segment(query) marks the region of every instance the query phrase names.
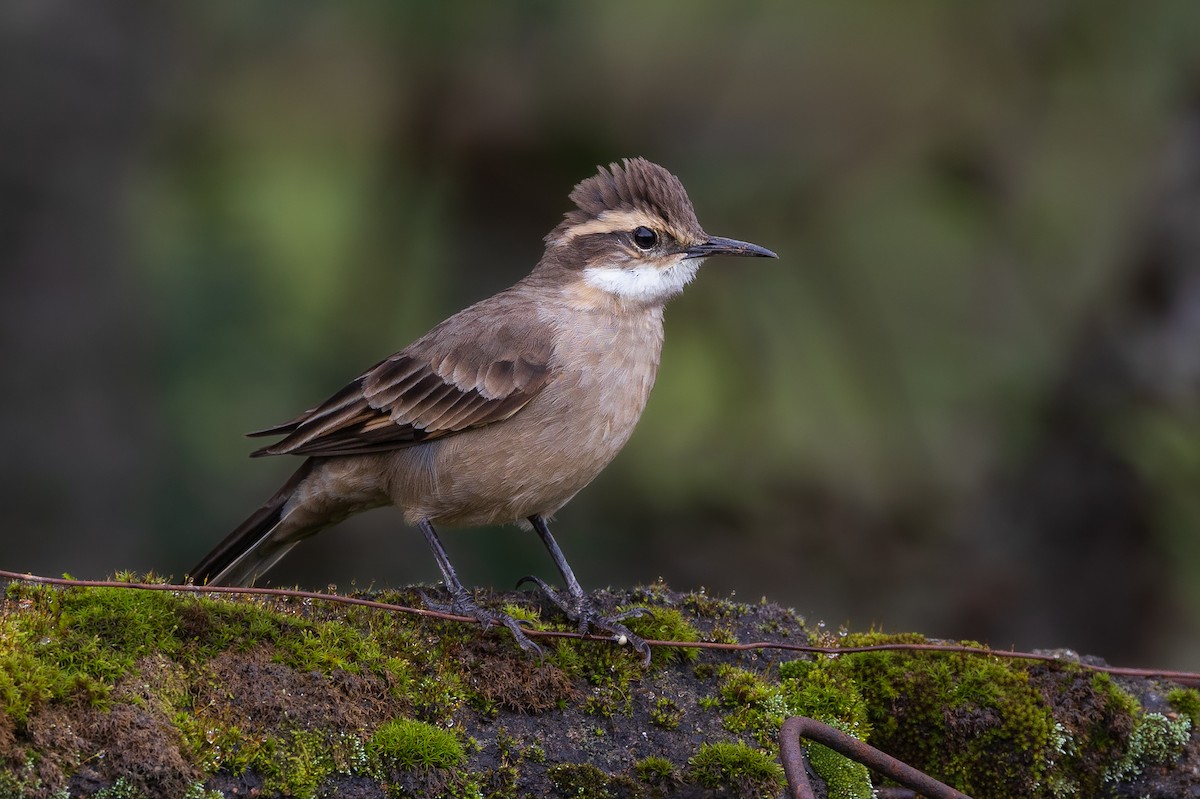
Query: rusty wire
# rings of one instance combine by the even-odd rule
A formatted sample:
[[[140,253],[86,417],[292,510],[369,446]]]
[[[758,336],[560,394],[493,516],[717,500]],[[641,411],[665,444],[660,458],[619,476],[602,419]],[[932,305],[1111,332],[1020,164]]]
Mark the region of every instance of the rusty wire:
[[[780,755],[793,799],[816,799],[807,774],[807,764],[801,740],[806,739],[820,743],[928,799],[970,799],[970,797],[852,736],[829,725],[807,717],[793,716],[784,721],[780,733]]]
[[[673,641],[649,639],[645,642],[652,647],[730,651],[778,650],[835,657],[853,653],[891,651],[926,651],[1069,664],[1084,670],[1145,679],[1161,679],[1200,687],[1200,673],[1180,671],[1109,666],[1068,660],[1054,655],[994,649],[988,647],[938,643],[895,643],[847,647],[811,645],[764,641],[745,643],[731,643],[704,641]],[[477,620],[471,617],[355,597],[293,589],[198,585],[56,578],[0,570],[0,579],[70,587],[116,588],[180,593],[253,595],[303,599],[364,607],[449,621],[476,624]],[[612,642],[614,637],[567,631],[524,629],[529,637],[560,638]]]

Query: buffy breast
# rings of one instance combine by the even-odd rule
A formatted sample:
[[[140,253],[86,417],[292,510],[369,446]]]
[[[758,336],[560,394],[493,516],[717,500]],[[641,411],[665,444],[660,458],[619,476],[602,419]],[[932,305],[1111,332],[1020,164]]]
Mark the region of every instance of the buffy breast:
[[[533,514],[551,515],[598,475],[627,442],[646,405],[657,371],[662,339],[661,313],[649,313],[602,328],[579,328],[565,332],[557,344],[553,377],[538,396],[503,425],[478,428],[416,448],[396,464],[391,481],[391,493],[411,524],[424,518],[441,525],[477,526],[521,521]]]

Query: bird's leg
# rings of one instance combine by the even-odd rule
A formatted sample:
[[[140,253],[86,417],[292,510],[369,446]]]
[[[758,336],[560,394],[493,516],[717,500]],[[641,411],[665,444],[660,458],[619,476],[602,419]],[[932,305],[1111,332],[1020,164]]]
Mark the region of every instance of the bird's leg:
[[[448,603],[437,603],[422,593],[422,599],[425,605],[433,610],[467,616],[475,619],[486,629],[494,624],[501,624],[510,630],[519,646],[526,651],[541,655],[541,650],[523,631],[516,620],[506,613],[491,611],[479,607],[460,581],[434,528],[428,520],[421,520],[418,525],[423,533],[441,571],[444,583],[452,600]]]
[[[591,628],[611,633],[614,640],[629,644],[642,655],[647,665],[650,659],[650,648],[644,640],[630,631],[621,621],[641,615],[646,611],[637,609],[605,617],[583,590],[561,550],[551,533],[545,520],[541,515],[533,515],[528,518],[552,558],[563,579],[567,596],[563,596],[543,580],[535,576],[524,577],[517,585],[528,581],[537,584],[548,599],[577,624],[580,633],[586,633]]]

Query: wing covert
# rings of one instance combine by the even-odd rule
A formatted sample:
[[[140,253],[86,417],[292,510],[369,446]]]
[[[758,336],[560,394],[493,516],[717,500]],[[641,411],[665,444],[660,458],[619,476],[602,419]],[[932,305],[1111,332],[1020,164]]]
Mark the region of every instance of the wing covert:
[[[413,345],[374,366],[320,405],[283,424],[250,435],[285,435],[281,441],[253,452],[254,456],[285,454],[328,456],[363,454],[402,448],[502,420],[514,415],[542,390],[552,376],[550,336],[541,336],[524,313],[489,326],[487,308],[475,307],[447,320]],[[475,309],[474,319],[463,317]]]

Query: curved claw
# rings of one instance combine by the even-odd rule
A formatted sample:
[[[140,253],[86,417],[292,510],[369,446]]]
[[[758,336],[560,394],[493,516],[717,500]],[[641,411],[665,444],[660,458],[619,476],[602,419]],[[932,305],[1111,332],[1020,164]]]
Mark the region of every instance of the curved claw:
[[[535,654],[540,658],[544,658],[544,653],[540,646],[535,643],[525,634],[518,621],[508,614],[502,613],[493,613],[494,620],[506,627],[512,634],[517,643],[524,651]]]
[[[540,657],[544,656],[543,650],[527,636],[516,619],[504,612],[487,610],[480,607],[465,593],[452,595],[450,603],[436,602],[423,592],[419,591],[423,604],[431,610],[465,616],[475,619],[486,630],[495,625],[501,625],[509,630],[522,650],[535,654]]]
[[[642,662],[643,668],[647,668],[651,665],[652,654],[650,646],[645,640],[635,636],[634,639],[630,639],[630,645],[638,652],[642,655]]]
[[[525,584],[530,583],[537,585],[540,590],[551,597],[557,597],[557,591],[544,580],[536,575],[526,575],[518,580],[514,588],[520,588]],[[554,604],[558,604],[557,599]]]
[[[630,609],[613,615],[607,618],[614,621],[623,621],[632,618],[639,618],[648,615],[654,617],[653,611],[647,608],[641,607],[635,607]]]
[[[517,582],[518,587],[526,583],[533,583],[539,588],[549,601],[557,607],[572,621],[576,622],[579,634],[586,634],[591,630],[609,633],[613,642],[619,645],[629,645],[642,655],[643,665],[648,668],[651,658],[650,646],[621,622],[630,618],[635,618],[651,612],[645,608],[634,608],[609,616],[602,615],[587,595],[572,596],[565,598],[544,580],[534,575],[527,575]]]
[[[572,620],[576,620],[579,610],[568,600],[563,598],[557,590],[541,578],[534,575],[527,575],[519,580],[517,584],[518,588],[527,583],[534,583],[546,598]],[[581,628],[580,633],[587,632]]]
[[[612,635],[612,640],[619,645],[629,645],[642,656],[643,667],[650,667],[652,653],[650,646],[645,640],[633,633],[625,626],[616,622],[614,617],[596,619],[592,622],[595,627],[609,631]]]

